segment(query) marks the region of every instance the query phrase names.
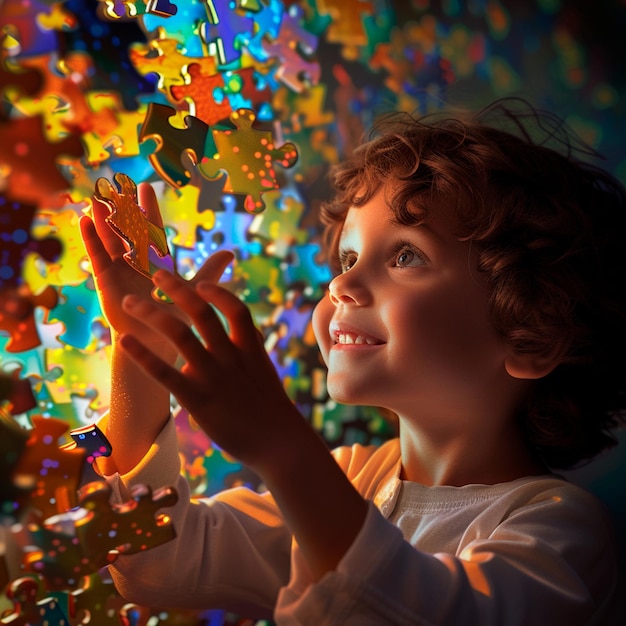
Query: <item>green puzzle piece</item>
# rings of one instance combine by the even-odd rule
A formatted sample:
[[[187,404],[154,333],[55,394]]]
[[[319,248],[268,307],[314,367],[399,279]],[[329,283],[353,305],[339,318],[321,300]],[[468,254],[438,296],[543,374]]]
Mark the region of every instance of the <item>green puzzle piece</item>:
[[[280,187],[277,180],[274,161],[286,168],[292,167],[297,162],[297,151],[295,145],[291,143],[284,144],[280,147],[275,146],[272,132],[252,128],[257,115],[250,109],[239,109],[230,115],[231,122],[235,125],[235,129],[210,129],[217,151],[213,157],[203,159],[197,168],[207,178],[212,180],[226,171],[227,175],[224,192],[246,196],[245,203],[246,210],[252,213],[257,213],[266,208],[262,198],[263,193]]]

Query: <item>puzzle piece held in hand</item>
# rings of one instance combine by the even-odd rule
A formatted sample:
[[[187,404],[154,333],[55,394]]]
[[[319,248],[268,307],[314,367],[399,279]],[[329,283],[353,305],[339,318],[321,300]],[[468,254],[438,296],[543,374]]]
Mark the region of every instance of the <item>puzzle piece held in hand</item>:
[[[101,178],[96,181],[96,188],[95,197],[109,207],[110,213],[105,220],[118,236],[123,239],[129,249],[124,255],[125,260],[135,269],[146,276],[151,277],[149,254],[149,248],[152,247],[161,258],[169,254],[165,230],[149,221],[144,211],[137,203],[137,189],[134,181],[124,174],[120,173],[114,175],[115,187],[106,178]]]
[[[260,130],[253,127],[256,116],[251,109],[239,109],[231,114],[230,118],[236,129],[212,129],[211,132],[218,152],[211,158],[205,158],[198,167],[202,174],[211,180],[224,171],[228,174],[224,192],[245,195],[245,209],[251,213],[261,212],[265,206],[262,197],[263,192],[279,188],[274,165],[275,161],[285,168],[293,167],[297,160],[297,151],[294,144],[288,142],[280,147],[275,146],[271,131]]]

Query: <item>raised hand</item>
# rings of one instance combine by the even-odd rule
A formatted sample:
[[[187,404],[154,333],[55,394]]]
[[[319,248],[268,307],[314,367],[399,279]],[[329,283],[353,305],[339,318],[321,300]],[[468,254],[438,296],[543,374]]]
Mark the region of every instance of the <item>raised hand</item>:
[[[105,221],[109,213],[108,207],[94,197],[93,202],[93,219],[87,216],[82,217],[80,223],[81,232],[86,249],[90,259],[102,308],[109,324],[118,333],[132,333],[155,347],[160,343],[167,352],[170,361],[176,356],[170,345],[163,343],[162,338],[127,314],[122,308],[121,303],[124,296],[132,294],[142,299],[152,299],[151,294],[154,285],[148,278],[131,267],[123,258],[127,250],[124,243]],[[217,282],[234,255],[223,250],[210,257],[199,270],[191,282],[196,283],[200,281]],[[157,225],[162,225],[158,204],[153,188],[148,183],[143,183],[138,186],[139,203],[146,211],[148,220]],[[175,316],[183,317],[182,312],[163,302],[162,307],[170,307]]]
[[[185,362],[180,372],[166,362],[134,334],[125,334],[120,339],[121,346],[153,377],[169,390],[216,443],[237,458],[253,467],[263,464],[259,455],[272,456],[272,447],[288,438],[292,425],[303,420],[284,391],[282,384],[263,346],[262,340],[245,305],[226,289],[206,281],[199,282],[195,289],[179,277],[160,270],[153,277],[154,284],[161,288],[188,317],[197,331],[197,336],[187,323],[157,303],[134,296],[127,296],[123,301],[124,310],[170,342]],[[227,331],[212,306],[224,314],[228,327]]]

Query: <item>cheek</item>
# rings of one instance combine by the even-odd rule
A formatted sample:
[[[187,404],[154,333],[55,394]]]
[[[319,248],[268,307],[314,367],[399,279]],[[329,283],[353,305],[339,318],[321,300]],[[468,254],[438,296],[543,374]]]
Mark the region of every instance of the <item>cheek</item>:
[[[332,343],[329,334],[329,327],[335,308],[327,293],[314,309],[312,319],[313,330],[323,358],[325,363],[328,364],[328,356]]]

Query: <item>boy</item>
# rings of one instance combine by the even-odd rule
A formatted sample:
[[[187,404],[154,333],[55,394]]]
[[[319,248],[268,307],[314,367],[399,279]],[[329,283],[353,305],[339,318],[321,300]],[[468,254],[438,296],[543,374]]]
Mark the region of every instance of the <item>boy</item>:
[[[324,209],[330,247],[338,272],[314,315],[315,334],[328,369],[328,391],[336,401],[380,406],[398,415],[399,436],[379,448],[356,446],[330,452],[287,398],[243,303],[215,283],[231,258],[227,253],[209,259],[192,283],[161,271],[152,280],[175,304],[158,304],[149,298],[152,285],[123,264],[123,247],[104,227],[105,208],[94,204],[95,226],[88,217],[80,222],[105,312],[115,331],[111,406],[104,427],[115,452],[100,467],[122,500],[127,484],[174,485],[181,498],[171,512],[178,538],[143,554],[119,558],[112,571],[121,595],[143,604],[197,608],[220,607],[286,624],[599,624],[607,621],[617,574],[609,527],[595,499],[551,473],[549,467],[566,467],[605,448],[623,397],[626,340],[623,243],[626,202],[624,188],[608,175],[532,141],[522,117],[502,103],[472,118],[395,119],[335,171],[336,199]],[[269,490],[264,495],[236,488],[203,502],[190,503],[188,487],[180,476],[174,426],[168,415],[170,390],[216,444],[257,472]],[[519,126],[515,135],[487,124],[488,113],[499,113]],[[141,200],[152,216],[158,212],[155,195],[144,185]],[[208,302],[227,317],[227,332]],[[179,371],[173,365],[178,354],[185,363]]]

